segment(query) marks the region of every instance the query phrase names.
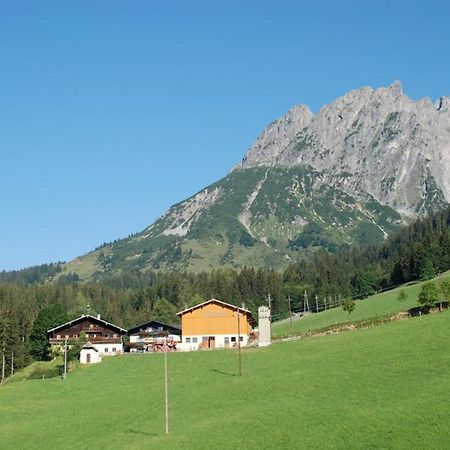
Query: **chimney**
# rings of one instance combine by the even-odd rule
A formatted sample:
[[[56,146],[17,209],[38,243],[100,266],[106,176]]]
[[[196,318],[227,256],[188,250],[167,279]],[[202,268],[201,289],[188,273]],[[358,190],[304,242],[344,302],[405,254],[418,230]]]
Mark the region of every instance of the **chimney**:
[[[96,318],[99,319],[101,319],[101,315],[99,314],[97,314]]]

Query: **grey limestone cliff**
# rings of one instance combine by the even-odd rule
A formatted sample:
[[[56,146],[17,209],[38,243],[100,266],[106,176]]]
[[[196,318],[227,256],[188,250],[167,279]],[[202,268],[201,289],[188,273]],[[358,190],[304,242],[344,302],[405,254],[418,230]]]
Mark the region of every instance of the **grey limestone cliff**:
[[[371,196],[381,203],[389,206],[405,215],[412,216],[424,214],[431,209],[437,209],[450,201],[450,97],[441,97],[433,104],[429,98],[414,101],[403,94],[401,84],[397,82],[386,88],[374,89],[367,87],[352,91],[323,107],[317,114],[312,114],[306,106],[295,106],[284,116],[273,122],[266,128],[246,154],[238,168],[243,169],[258,166],[286,166],[307,165],[323,174],[322,183],[335,185],[356,199]]]

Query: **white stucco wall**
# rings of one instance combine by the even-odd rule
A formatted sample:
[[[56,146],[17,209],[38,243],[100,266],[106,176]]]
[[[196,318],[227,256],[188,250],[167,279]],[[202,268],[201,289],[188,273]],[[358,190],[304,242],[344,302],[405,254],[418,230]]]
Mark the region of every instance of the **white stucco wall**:
[[[92,349],[82,349],[80,352],[80,363],[83,364],[87,364],[87,355],[90,355],[90,363],[94,364],[97,363],[101,362],[101,357],[99,353]]]
[[[123,347],[122,343],[109,343],[99,344],[95,343],[94,346],[99,352],[100,356],[108,356],[122,354],[123,352]],[[115,351],[112,350],[115,349]]]
[[[176,345],[178,350],[185,351],[191,351],[198,350],[203,340],[204,335],[183,335],[181,344]],[[218,335],[213,335],[215,338],[215,348],[236,348],[237,342],[238,334],[220,334]],[[247,346],[249,337],[244,334],[240,334],[241,342],[241,347]],[[226,343],[226,338],[228,338],[228,346]],[[232,338],[236,338],[234,342],[232,342]]]

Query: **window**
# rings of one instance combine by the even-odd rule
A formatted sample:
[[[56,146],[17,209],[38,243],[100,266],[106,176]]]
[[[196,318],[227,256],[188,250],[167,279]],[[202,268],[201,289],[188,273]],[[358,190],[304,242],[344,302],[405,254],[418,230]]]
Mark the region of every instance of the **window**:
[[[89,328],[93,329],[91,328],[94,328],[94,324],[90,324],[89,327]]]
[[[73,338],[77,338],[78,337],[75,333],[73,336]]]
[[[67,333],[65,336],[66,340],[67,339],[70,337]]]
[[[162,332],[163,330],[163,326],[159,326],[158,329],[159,332]]]
[[[57,339],[61,339],[61,335],[58,334],[57,337]]]
[[[108,353],[109,351],[109,349],[107,347],[104,349],[105,353]]]
[[[117,338],[117,334],[113,334],[113,338]]]
[[[190,337],[186,337],[186,343],[190,343],[191,342],[191,338]]]
[[[243,336],[240,336],[239,338],[240,342],[243,342],[244,338],[243,340]]]
[[[116,348],[112,348],[112,352],[116,353],[114,352],[116,352]]]
[[[197,343],[197,337],[193,337],[192,340],[193,343]]]
[[[109,335],[107,334],[105,334],[105,338],[109,338]]]
[[[225,346],[228,346],[230,342],[230,338],[228,337],[224,337],[224,342]]]
[[[236,342],[236,337],[232,336],[234,337],[231,337],[231,342]]]
[[[208,336],[203,336],[202,339],[203,342],[208,342]]]

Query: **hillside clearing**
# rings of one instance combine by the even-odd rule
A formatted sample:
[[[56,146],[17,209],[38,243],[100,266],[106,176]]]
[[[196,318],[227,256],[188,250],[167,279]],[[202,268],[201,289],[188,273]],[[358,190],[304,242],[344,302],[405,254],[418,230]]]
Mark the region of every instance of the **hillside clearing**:
[[[275,448],[446,448],[450,438],[448,393],[450,389],[448,331],[450,311],[368,329],[277,345],[264,349],[250,349],[243,352],[243,377],[236,376],[237,364],[236,351],[224,351],[169,354],[170,434],[164,436],[163,355],[129,356],[106,359],[98,366],[84,367],[70,374],[66,383],[59,379],[25,381],[5,385],[0,390],[0,440],[3,449],[56,448],[83,449],[89,447],[120,449],[149,448],[159,445],[175,448],[209,449],[214,448],[246,449]]]
[[[296,335],[309,331],[318,330],[335,325],[366,320],[392,316],[402,311],[406,311],[411,308],[418,306],[418,297],[424,282],[404,286],[382,293],[371,296],[364,300],[357,300],[355,303],[355,309],[350,315],[340,307],[327,310],[319,313],[315,313],[293,320],[292,327],[292,331],[289,324],[289,320],[284,320],[276,322],[272,325],[272,335],[275,339],[285,337],[289,335]],[[447,272],[439,277],[431,281],[437,282],[442,279],[450,280],[450,272]],[[401,290],[405,291],[407,298],[401,302],[397,299]]]

